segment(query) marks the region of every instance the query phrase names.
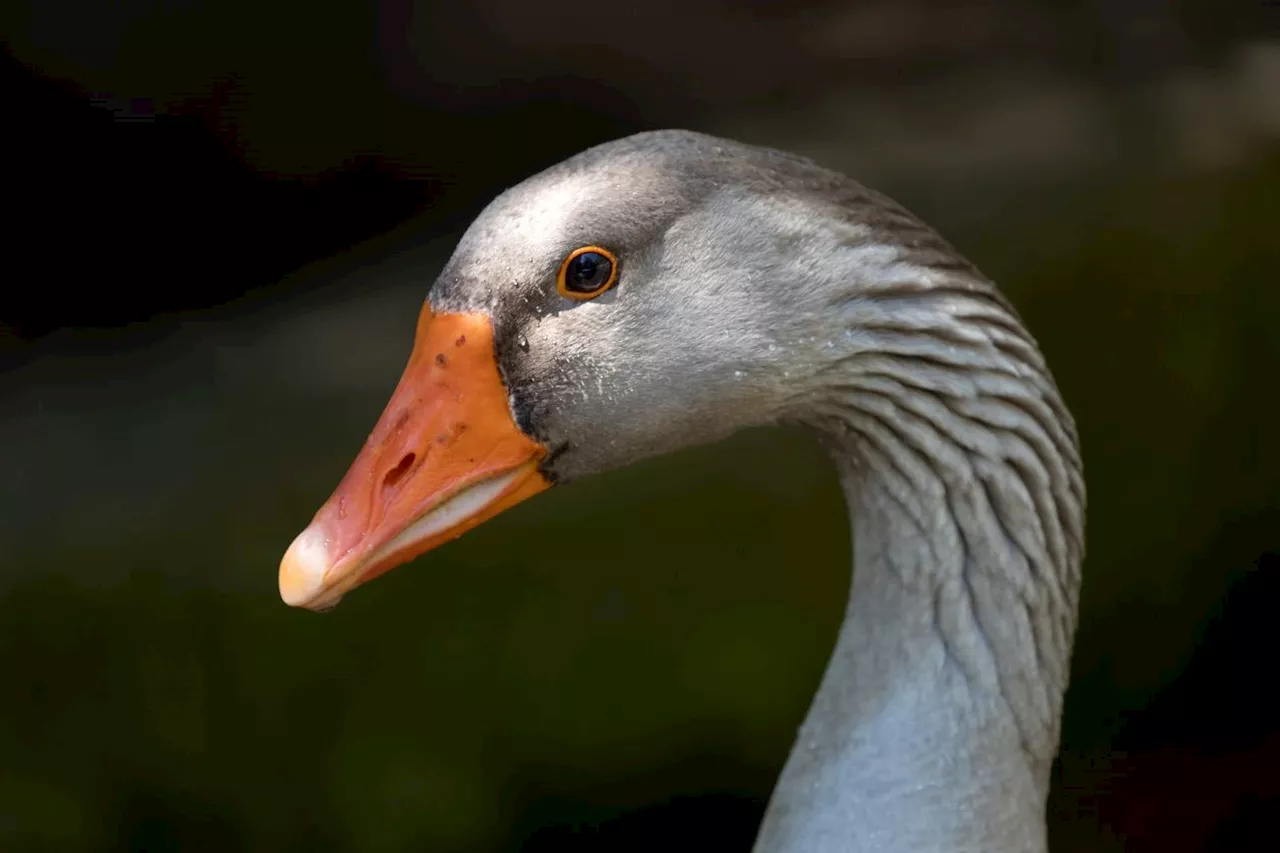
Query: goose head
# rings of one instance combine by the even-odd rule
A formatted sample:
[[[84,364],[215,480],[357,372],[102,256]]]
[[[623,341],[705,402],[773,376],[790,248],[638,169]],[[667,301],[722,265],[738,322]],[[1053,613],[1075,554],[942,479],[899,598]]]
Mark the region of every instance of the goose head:
[[[930,228],[882,196],[801,158],[692,133],[669,131],[637,135],[586,151],[502,193],[472,224],[429,292],[407,367],[383,414],[344,479],[281,560],[279,590],[288,604],[322,611],[345,593],[551,486],[760,424],[794,420],[815,429],[833,450],[851,512],[856,570],[835,650],[762,823],[756,853],[883,851],[1033,853],[1046,849],[1044,812],[1073,640],[1083,547],[1084,483],[1073,423],[1035,341],[999,292]]]
[[[682,447],[714,441],[746,426],[774,422],[796,412],[837,330],[828,317],[833,286],[846,284],[852,271],[821,262],[868,228],[837,213],[842,180],[799,158],[686,131],[644,133],[590,149],[502,193],[471,224],[428,294],[406,371],[368,441],[332,496],[288,550],[279,571],[280,595],[291,605],[326,610],[351,588],[417,556],[543,489]]]

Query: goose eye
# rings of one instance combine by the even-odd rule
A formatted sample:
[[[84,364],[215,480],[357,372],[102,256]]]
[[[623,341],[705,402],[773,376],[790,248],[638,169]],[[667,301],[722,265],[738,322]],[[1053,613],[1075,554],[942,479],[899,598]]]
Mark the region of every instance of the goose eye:
[[[617,265],[615,256],[607,250],[597,246],[587,246],[575,250],[567,256],[560,268],[557,281],[557,289],[560,294],[572,299],[583,300],[595,298],[613,286],[617,277]]]

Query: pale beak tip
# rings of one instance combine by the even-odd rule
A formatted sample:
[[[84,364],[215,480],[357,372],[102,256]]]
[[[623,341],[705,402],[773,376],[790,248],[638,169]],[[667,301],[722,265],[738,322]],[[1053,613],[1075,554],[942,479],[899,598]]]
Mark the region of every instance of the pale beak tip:
[[[324,535],[313,526],[309,526],[296,537],[287,550],[280,564],[278,581],[281,598],[287,604],[294,607],[307,607],[318,601],[325,588],[325,579],[330,563]]]

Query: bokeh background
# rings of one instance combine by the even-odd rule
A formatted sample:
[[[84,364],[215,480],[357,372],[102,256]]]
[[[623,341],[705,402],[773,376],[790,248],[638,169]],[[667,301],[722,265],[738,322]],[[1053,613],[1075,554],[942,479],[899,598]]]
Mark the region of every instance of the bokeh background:
[[[0,850],[427,851],[745,850],[829,652],[848,585],[849,531],[834,473],[805,435],[761,431],[553,491],[360,591],[324,617],[287,609],[276,597],[277,559],[344,472],[400,374],[421,300],[461,230],[495,192],[587,145],[647,127],[683,126],[805,153],[890,193],[925,217],[1006,289],[1042,343],[1081,429],[1090,493],[1089,545],[1079,639],[1049,815],[1056,851],[1243,851],[1280,849],[1280,627],[1280,8],[1272,1],[659,0],[632,8],[574,0],[262,0],[258,2],[11,0],[0,7],[2,108],[0,289]]]

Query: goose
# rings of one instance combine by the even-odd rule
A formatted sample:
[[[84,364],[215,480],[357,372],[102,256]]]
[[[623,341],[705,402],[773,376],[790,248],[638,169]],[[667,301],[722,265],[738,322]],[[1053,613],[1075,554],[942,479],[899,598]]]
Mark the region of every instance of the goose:
[[[867,851],[1030,853],[1046,850],[1046,801],[1068,680],[1084,546],[1085,487],[1075,427],[1037,343],[997,288],[934,231],[893,201],[803,157],[690,131],[643,132],[592,147],[504,191],[471,223],[427,294],[407,367],[372,432],[334,492],[287,549],[278,568],[279,593],[287,605],[325,612],[352,590],[548,488],[762,424],[796,423],[816,434],[835,462],[850,513],[854,562],[848,600],[836,644],[761,822],[754,853],[860,853]]]

